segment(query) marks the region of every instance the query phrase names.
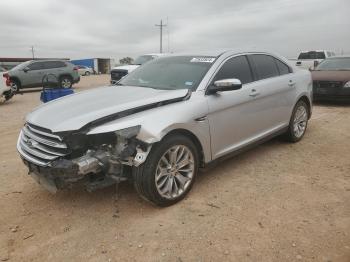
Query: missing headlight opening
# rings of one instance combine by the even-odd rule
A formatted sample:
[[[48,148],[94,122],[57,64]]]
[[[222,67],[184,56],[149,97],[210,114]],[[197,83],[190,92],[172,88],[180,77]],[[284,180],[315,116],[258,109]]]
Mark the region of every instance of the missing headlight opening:
[[[60,158],[49,163],[45,166],[37,166],[25,161],[29,168],[29,173],[33,173],[38,179],[36,180],[51,192],[55,193],[58,189],[71,188],[74,183],[79,181],[83,183],[88,191],[92,191],[101,188],[130,179],[132,166],[138,166],[144,162],[152,146],[137,139],[136,137],[140,130],[141,126],[132,127],[105,134],[89,135],[74,134],[66,138],[68,147],[73,149],[67,159]]]

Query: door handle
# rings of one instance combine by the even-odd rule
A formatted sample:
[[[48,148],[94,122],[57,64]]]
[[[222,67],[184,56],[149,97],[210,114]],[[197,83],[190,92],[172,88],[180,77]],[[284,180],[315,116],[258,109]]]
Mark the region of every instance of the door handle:
[[[290,80],[288,84],[290,87],[294,87],[296,84],[297,83],[292,80]]]
[[[255,97],[261,94],[259,92],[258,93],[256,89],[252,89],[250,94],[248,95],[251,97]]]

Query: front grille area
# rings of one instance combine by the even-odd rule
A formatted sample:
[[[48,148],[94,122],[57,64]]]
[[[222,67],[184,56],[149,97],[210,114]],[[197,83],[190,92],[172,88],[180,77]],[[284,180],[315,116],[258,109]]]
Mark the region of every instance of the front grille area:
[[[128,71],[127,70],[115,69],[116,70],[111,70],[111,79],[114,81],[119,81],[120,79],[128,74]]]
[[[66,156],[69,152],[67,145],[62,141],[61,137],[47,132],[39,128],[33,126],[27,123],[22,129],[17,144],[17,148],[22,157],[29,162],[41,166],[50,166],[51,162],[61,157]]]
[[[338,93],[342,88],[343,86],[343,82],[339,81],[314,81],[313,84],[313,92],[316,94],[329,94],[329,95],[333,94],[333,95]]]

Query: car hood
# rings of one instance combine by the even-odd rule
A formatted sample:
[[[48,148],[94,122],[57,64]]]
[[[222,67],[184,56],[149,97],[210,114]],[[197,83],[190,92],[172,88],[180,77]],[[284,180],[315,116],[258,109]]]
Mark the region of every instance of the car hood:
[[[126,70],[130,73],[131,72],[140,66],[141,65],[125,65],[121,66],[113,67],[112,70]]]
[[[350,70],[348,71],[312,71],[312,79],[315,81],[338,81],[345,82],[350,81]]]
[[[111,117],[121,112],[125,115],[132,114],[133,109],[138,112],[147,109],[149,105],[156,104],[160,102],[178,101],[187,96],[188,90],[184,89],[178,90],[158,90],[150,88],[146,88],[130,86],[109,86],[94,89],[67,96],[42,105],[37,108],[27,116],[26,121],[34,125],[51,130],[53,132],[60,132],[78,130],[92,122]]]

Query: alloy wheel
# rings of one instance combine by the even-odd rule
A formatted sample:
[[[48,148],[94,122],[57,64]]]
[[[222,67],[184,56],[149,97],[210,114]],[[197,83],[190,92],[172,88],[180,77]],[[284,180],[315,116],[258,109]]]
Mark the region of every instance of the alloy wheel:
[[[63,88],[70,88],[71,86],[71,82],[68,78],[64,78],[63,80],[62,78],[61,85]]]
[[[183,145],[176,145],[167,150],[162,156],[159,161],[156,170],[155,181],[157,190],[160,195],[165,198],[169,199],[173,199],[178,197],[182,195],[190,185],[192,181],[194,174],[195,170],[194,157],[190,149]]]
[[[305,133],[307,122],[308,117],[307,110],[304,106],[300,105],[297,109],[294,116],[293,125],[293,129],[294,135],[298,138],[299,138]]]

